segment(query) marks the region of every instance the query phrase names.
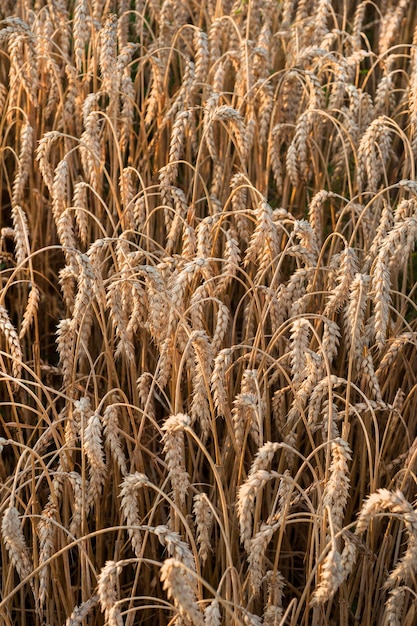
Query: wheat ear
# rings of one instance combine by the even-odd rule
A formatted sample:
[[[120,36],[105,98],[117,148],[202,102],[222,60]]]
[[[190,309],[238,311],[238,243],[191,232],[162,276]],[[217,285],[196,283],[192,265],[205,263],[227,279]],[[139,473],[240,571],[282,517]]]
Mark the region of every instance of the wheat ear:
[[[376,493],[372,494],[364,503],[360,512],[356,529],[356,535],[362,535],[368,527],[370,522],[378,513],[387,511],[399,516],[404,523],[408,536],[408,540],[406,552],[396,567],[390,574],[386,582],[387,588],[394,588],[395,585],[402,581],[408,582],[414,576],[417,569],[417,513],[406,499],[401,491],[392,492],[386,489],[379,489]]]
[[[20,523],[17,509],[13,506],[9,506],[5,511],[2,520],[1,528],[3,540],[9,554],[10,559],[17,572],[22,581],[29,576],[33,570],[33,565],[30,558],[29,551]]]
[[[164,432],[163,440],[164,444],[164,453],[175,498],[179,503],[184,504],[190,483],[188,473],[185,467],[185,454],[184,429],[191,425],[190,416],[180,413],[169,417],[165,422],[162,428]]]
[[[21,378],[22,364],[23,357],[22,350],[18,335],[10,320],[7,310],[0,303],[0,328],[5,337],[10,353],[12,361],[12,371],[14,379],[17,381]]]
[[[190,623],[194,626],[203,626],[203,616],[197,603],[195,593],[186,574],[183,563],[173,558],[169,558],[163,562],[160,572],[160,578],[168,597],[173,599],[175,607],[182,618]]]

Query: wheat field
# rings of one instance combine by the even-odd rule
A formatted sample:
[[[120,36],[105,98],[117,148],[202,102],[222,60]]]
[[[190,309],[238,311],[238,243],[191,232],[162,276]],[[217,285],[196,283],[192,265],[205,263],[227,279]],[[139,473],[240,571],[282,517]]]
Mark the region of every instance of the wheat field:
[[[413,0],[48,0],[3,0],[0,4],[1,237],[0,244],[0,624],[6,626],[372,626],[417,625],[417,177],[417,9]]]

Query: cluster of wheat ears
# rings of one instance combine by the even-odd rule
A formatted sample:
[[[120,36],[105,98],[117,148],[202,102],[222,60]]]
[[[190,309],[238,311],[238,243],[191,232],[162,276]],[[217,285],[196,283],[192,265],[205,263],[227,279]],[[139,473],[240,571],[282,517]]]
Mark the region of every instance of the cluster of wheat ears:
[[[145,624],[188,626],[410,625],[417,621],[417,372],[417,251],[417,15],[414,0],[132,0],[3,0],[0,4],[1,237],[0,242],[0,624],[7,626],[130,626]]]

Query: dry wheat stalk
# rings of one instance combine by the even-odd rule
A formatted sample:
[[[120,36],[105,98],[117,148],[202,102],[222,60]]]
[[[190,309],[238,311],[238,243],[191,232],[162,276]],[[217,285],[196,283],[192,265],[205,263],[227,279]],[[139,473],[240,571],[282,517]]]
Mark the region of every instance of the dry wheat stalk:
[[[50,153],[54,144],[60,137],[60,133],[53,131],[49,131],[40,139],[36,153],[36,158],[39,163],[39,167],[44,181],[51,193],[52,191],[54,176],[54,171],[50,161]]]
[[[365,383],[368,389],[368,397],[374,398],[377,403],[382,403],[383,401],[380,385],[377,377],[375,371],[373,358],[371,352],[365,350],[365,353],[362,358],[360,362],[359,369],[362,374],[364,383]]]
[[[210,294],[209,285],[205,282],[196,289],[190,299],[191,317],[191,322],[193,330],[194,331],[204,332],[204,316],[208,303]]]
[[[19,28],[15,28],[12,33],[8,36],[8,46],[10,61],[9,77],[10,85],[9,106],[18,106],[19,87],[22,85],[30,102],[36,107],[38,83],[38,75],[37,58],[35,44],[35,38],[32,31],[26,23],[22,29],[23,22],[20,21]],[[30,58],[30,64],[26,61]],[[7,28],[2,31],[3,34]]]
[[[79,473],[75,471],[72,471],[63,476],[68,479],[71,485],[73,494],[72,517],[69,532],[74,536],[79,536],[82,522],[82,517],[85,510],[84,503],[85,505],[85,487],[82,479]]]
[[[356,561],[357,555],[357,548],[354,541],[350,539],[349,535],[346,533],[343,534],[345,544],[341,554],[341,565],[343,572],[343,580],[345,581],[348,576],[352,571]]]
[[[238,270],[240,262],[240,249],[237,242],[238,234],[235,230],[229,229],[226,233],[226,241],[223,256],[222,270],[216,286],[216,296],[221,297],[225,294]]]
[[[374,238],[366,258],[365,265],[367,271],[369,271],[368,267],[376,257],[382,244],[386,237],[386,236],[391,229],[394,223],[394,217],[392,207],[389,203],[384,201],[381,214]]]
[[[218,353],[226,335],[228,328],[230,324],[230,314],[228,306],[219,301],[216,323],[215,331],[213,335],[211,345],[213,355],[214,354]]]
[[[244,545],[246,551],[249,553],[251,548],[251,540],[253,533],[252,523],[255,499],[258,494],[268,481],[278,477],[277,471],[268,471],[262,467],[268,464],[268,460],[272,451],[269,449],[272,444],[265,444],[258,452],[245,483],[239,487],[236,503],[236,511],[239,522],[240,534],[241,541]]]
[[[151,334],[159,344],[165,338],[166,328],[166,317],[168,313],[168,309],[170,302],[170,296],[164,279],[159,269],[149,265],[137,267],[139,272],[145,276],[146,288],[148,299],[148,305],[147,326]]]

